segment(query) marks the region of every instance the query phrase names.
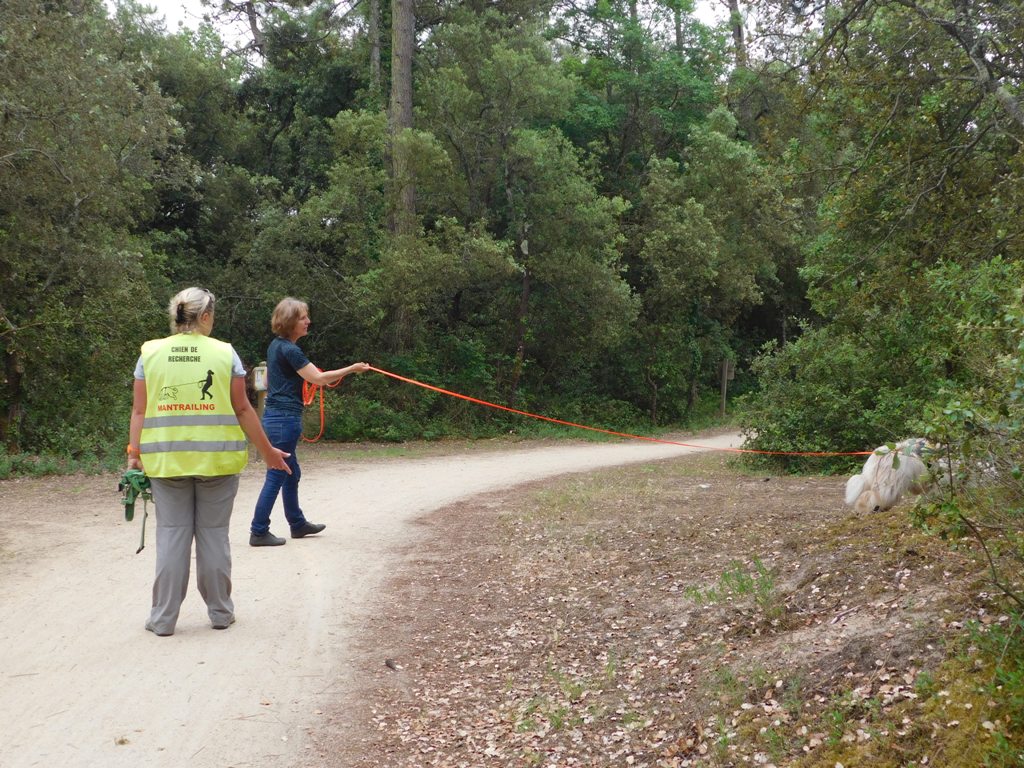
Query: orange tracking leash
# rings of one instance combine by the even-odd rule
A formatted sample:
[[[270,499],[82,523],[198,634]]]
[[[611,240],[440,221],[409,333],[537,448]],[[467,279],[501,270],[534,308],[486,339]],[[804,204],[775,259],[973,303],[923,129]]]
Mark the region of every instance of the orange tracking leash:
[[[302,392],[302,397],[304,406],[311,406],[319,390],[319,405],[320,427],[318,434],[313,438],[306,438],[304,435],[300,438],[305,442],[313,443],[319,440],[323,434],[325,426],[324,391],[325,386],[333,389],[340,385],[343,378],[334,383],[326,385],[318,385],[307,381],[303,381]]]
[[[833,452],[827,451],[801,452],[795,451],[778,451],[732,448],[718,448],[655,438],[599,428],[553,418],[516,409],[447,390],[371,366],[370,370],[391,378],[449,396],[464,400],[488,407],[548,422],[625,438],[706,450],[713,450],[762,455],[830,457],[841,456],[870,456],[874,451]],[[324,429],[324,417],[323,386],[303,382],[303,401],[306,406],[311,405],[319,388],[320,394],[320,432],[312,439],[302,437],[305,442],[316,442],[322,436]],[[339,386],[340,381],[328,386],[332,388]]]

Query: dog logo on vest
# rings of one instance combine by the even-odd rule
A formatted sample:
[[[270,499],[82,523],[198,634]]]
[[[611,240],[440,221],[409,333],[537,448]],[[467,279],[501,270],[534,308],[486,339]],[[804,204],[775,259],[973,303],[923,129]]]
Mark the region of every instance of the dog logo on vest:
[[[205,379],[183,384],[168,385],[161,388],[159,396],[159,401],[174,401],[178,400],[178,393],[180,388],[189,386],[196,385],[201,387],[201,396],[200,400],[213,399],[212,391],[214,372],[209,369]]]
[[[161,388],[159,398],[160,402],[171,400],[176,401],[178,398],[178,390],[180,385],[169,385]]]

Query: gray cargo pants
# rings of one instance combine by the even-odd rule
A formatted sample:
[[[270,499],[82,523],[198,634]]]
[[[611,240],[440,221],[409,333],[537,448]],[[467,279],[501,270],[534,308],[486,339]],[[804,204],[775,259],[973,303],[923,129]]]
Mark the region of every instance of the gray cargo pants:
[[[185,597],[189,580],[193,538],[196,543],[197,586],[207,606],[209,618],[213,624],[225,626],[233,620],[234,607],[231,598],[231,560],[229,538],[229,522],[239,483],[238,474],[216,477],[150,478],[157,519],[156,544],[156,573],[152,593],[152,609],[147,626],[160,634],[173,634],[181,605]]]

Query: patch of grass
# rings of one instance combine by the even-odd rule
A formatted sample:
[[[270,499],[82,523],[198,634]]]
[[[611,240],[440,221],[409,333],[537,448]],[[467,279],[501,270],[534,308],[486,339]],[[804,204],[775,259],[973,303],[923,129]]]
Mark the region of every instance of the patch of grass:
[[[521,755],[525,765],[530,766],[541,765],[546,757],[543,754],[531,748],[527,748]]]
[[[601,494],[602,489],[582,483],[573,483],[556,488],[544,490],[537,495],[540,510],[545,518],[563,518],[570,517],[577,518],[583,515],[591,507]]]
[[[557,486],[540,491],[534,496],[535,502],[531,513],[525,519],[529,521],[540,522],[546,526],[547,534],[552,536],[565,528],[587,522],[602,516],[610,490],[607,486],[579,481],[570,481]],[[587,529],[583,529],[575,534],[578,538],[578,544],[589,548],[599,543],[602,539],[600,532]],[[633,492],[639,498],[643,493],[642,486],[638,486]]]
[[[555,669],[550,669],[549,673],[557,684],[563,696],[571,702],[575,703],[581,700],[583,694],[587,691],[589,686],[582,681],[573,678]]]
[[[540,725],[538,719],[543,712],[547,705],[547,698],[538,696],[530,699],[520,708],[514,722],[514,730],[517,732],[527,732],[536,731]]]
[[[774,679],[772,673],[761,665],[754,665],[746,668],[735,669],[729,666],[723,666],[714,670],[704,687],[702,698],[711,701],[716,711],[729,712],[737,710],[746,703],[760,700],[760,692],[769,687]]]
[[[984,688],[989,695],[1000,702],[1003,718],[1007,725],[1007,730],[1017,734],[1018,743],[1011,745],[1007,739],[997,740],[993,753],[1001,758],[1015,754],[1024,766],[1024,744],[1020,743],[1024,734],[1024,615],[1012,612],[1007,623],[993,625],[986,629],[977,624],[972,624],[969,629],[982,657],[992,661],[992,673]]]
[[[519,706],[513,707],[511,717],[513,729],[520,733],[538,733],[578,727],[586,721],[593,721],[607,716],[610,710],[594,700],[614,678],[614,671],[605,673],[605,679],[592,679],[578,676],[562,671],[549,662],[544,677],[543,687],[547,692],[536,693]],[[622,714],[624,724],[628,724],[626,717],[631,713]],[[514,684],[511,680],[506,688],[511,690]]]
[[[788,750],[788,739],[786,734],[780,727],[770,726],[765,726],[759,731],[758,738],[764,745],[766,750],[771,758],[775,761],[780,761],[784,757]]]
[[[18,477],[64,476],[74,474],[87,474],[94,475],[117,471],[123,468],[124,460],[121,453],[86,455],[80,457],[50,454],[37,455],[24,453],[12,454],[4,452],[0,454],[0,480]]]
[[[827,735],[822,745],[794,764],[798,768],[833,768],[835,764],[878,766],[884,768],[926,763],[947,768],[1004,768],[1024,765],[1020,729],[1015,729],[1005,701],[995,698],[1000,693],[992,687],[993,670],[959,658],[949,660],[924,676],[914,688],[914,697],[887,708],[875,698],[859,701],[850,692],[839,697],[818,714],[803,720],[803,726]]]
[[[790,718],[796,719],[801,713],[804,707],[807,695],[806,689],[807,682],[805,677],[801,672],[791,676],[784,686],[780,694],[780,703]]]
[[[714,744],[714,749],[716,757],[720,760],[725,760],[728,756],[730,744],[734,735],[729,729],[727,724],[723,718],[719,716],[714,719],[715,731],[717,735]]]
[[[731,667],[722,667],[715,670],[712,676],[712,692],[721,709],[733,709],[746,699],[746,686],[739,678]]]
[[[620,714],[620,719],[623,725],[628,728],[637,726],[645,722],[646,718],[642,713],[634,711],[628,710]]]
[[[617,658],[614,652],[609,652],[603,670],[604,681],[608,684],[610,684],[614,682],[618,673],[618,663]]]
[[[929,670],[925,670],[917,675],[915,682],[915,692],[918,696],[927,697],[934,695],[938,690],[936,681],[934,676]]]
[[[776,590],[775,579],[758,557],[751,562],[755,572],[751,573],[749,567],[737,561],[733,562],[721,575],[716,585],[704,590],[688,586],[684,591],[684,595],[702,604],[715,604],[734,598],[751,597],[769,620],[776,620],[784,614],[784,606]]]

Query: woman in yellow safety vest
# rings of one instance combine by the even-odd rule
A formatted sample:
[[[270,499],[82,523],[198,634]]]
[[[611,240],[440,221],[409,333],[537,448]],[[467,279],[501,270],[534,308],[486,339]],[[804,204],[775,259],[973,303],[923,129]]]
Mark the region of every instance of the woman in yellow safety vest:
[[[156,572],[152,593],[152,610],[144,628],[162,637],[173,634],[189,581],[192,543],[195,539],[197,584],[214,629],[225,629],[235,621],[231,591],[230,518],[241,472],[248,459],[247,436],[270,468],[289,471],[285,453],[271,445],[245,393],[245,368],[230,344],[209,337],[214,323],[214,295],[202,288],[186,288],[171,299],[169,311],[172,336],[145,342],[136,366],[128,452],[128,467],[145,471],[151,482],[157,517]]]

